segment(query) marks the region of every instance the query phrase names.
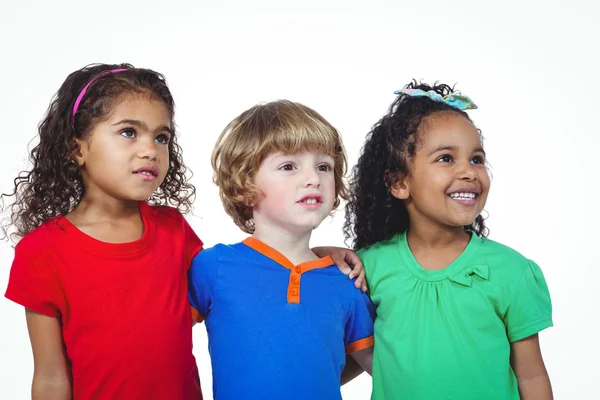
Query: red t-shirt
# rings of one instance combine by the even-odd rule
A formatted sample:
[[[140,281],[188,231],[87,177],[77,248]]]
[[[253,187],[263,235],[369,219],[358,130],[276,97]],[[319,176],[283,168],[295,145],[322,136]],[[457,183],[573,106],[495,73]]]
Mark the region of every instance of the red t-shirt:
[[[145,226],[143,235],[139,240],[127,243],[113,244],[98,241],[80,231],[65,218],[58,217],[48,221],[22,239],[16,247],[6,297],[38,313],[61,318],[63,338],[72,370],[74,399],[142,399],[197,400],[202,398],[197,367],[192,351],[192,318],[187,293],[187,271],[193,257],[202,249],[202,243],[179,212],[171,207],[151,207],[142,201],[140,211]]]

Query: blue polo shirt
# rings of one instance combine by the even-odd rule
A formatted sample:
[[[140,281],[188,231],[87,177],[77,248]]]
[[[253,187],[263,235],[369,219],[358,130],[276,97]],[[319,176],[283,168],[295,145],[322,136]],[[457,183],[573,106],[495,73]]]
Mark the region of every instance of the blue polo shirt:
[[[340,382],[346,354],[373,346],[373,327],[374,309],[368,297],[354,286],[354,282],[341,272],[329,256],[294,266],[285,256],[255,238],[248,238],[242,242],[232,245],[219,245],[201,252],[194,258],[189,273],[189,296],[197,322],[204,320],[207,329],[213,376],[213,393],[216,400],[237,399],[300,399],[304,400],[341,399]]]

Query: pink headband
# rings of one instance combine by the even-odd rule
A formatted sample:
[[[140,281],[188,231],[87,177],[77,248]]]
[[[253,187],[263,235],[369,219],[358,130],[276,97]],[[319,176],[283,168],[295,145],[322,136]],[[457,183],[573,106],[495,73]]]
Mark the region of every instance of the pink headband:
[[[78,96],[73,107],[72,114],[72,123],[74,126],[74,121],[75,115],[81,102],[87,91],[87,90],[91,84],[99,78],[106,75],[113,73],[124,72],[122,71],[126,71],[129,69],[114,69],[112,70],[103,72],[95,77],[87,83]]]

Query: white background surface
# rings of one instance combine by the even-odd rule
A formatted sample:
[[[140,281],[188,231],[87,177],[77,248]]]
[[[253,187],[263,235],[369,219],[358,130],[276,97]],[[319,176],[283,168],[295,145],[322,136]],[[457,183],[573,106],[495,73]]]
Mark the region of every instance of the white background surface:
[[[455,84],[481,108],[469,113],[486,138],[485,144],[494,177],[487,207],[491,238],[513,247],[542,266],[553,297],[555,327],[540,334],[544,355],[557,399],[596,399],[600,355],[598,309],[600,305],[598,259],[598,213],[597,202],[600,69],[598,3],[591,0],[552,1],[530,0],[494,2],[476,1],[299,1],[126,1],[107,0],[98,2],[2,0],[0,31],[0,192],[12,191],[12,179],[25,164],[28,146],[52,96],[70,72],[92,62],[126,62],[165,73],[177,103],[177,120],[186,163],[195,173],[192,179],[198,190],[194,215],[188,219],[208,247],[218,242],[235,242],[245,237],[223,212],[211,179],[210,152],[220,131],[235,115],[258,102],[285,98],[302,102],[320,112],[341,131],[353,165],[367,132],[394,99],[393,91],[414,78]],[[32,359],[22,307],[0,298],[0,399],[25,399],[29,397]],[[203,325],[194,331],[195,348],[206,398],[211,398],[210,366]],[[312,245],[343,245],[341,211],[314,233]],[[370,379],[364,375],[343,388],[344,399],[367,399],[370,393]],[[14,250],[5,242],[0,243],[0,291],[5,289]]]

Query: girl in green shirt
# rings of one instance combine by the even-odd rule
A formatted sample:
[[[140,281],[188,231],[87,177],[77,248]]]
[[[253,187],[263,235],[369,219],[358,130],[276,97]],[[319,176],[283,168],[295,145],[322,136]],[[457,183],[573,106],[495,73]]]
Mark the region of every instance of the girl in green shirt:
[[[465,111],[476,107],[471,100],[443,84],[429,85],[413,82],[400,90],[388,113],[375,125],[369,134],[351,180],[351,197],[347,207],[345,234],[352,238],[365,266],[371,298],[377,310],[373,367],[373,399],[477,400],[552,399],[552,390],[539,347],[538,332],[552,325],[552,312],[549,292],[540,268],[533,262],[510,248],[486,238],[487,232],[481,213],[485,205],[490,185],[481,135]]]

